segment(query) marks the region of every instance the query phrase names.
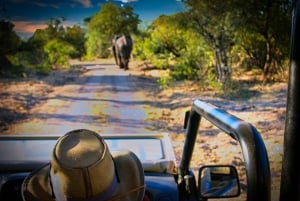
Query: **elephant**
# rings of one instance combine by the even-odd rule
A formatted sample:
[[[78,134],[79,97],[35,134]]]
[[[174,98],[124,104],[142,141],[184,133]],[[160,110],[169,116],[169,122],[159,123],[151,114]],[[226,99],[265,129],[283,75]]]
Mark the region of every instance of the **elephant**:
[[[115,35],[112,41],[112,47],[113,53],[115,60],[116,64],[122,69],[128,70],[128,65],[131,54],[132,49],[133,45],[132,39],[131,39],[130,35]]]

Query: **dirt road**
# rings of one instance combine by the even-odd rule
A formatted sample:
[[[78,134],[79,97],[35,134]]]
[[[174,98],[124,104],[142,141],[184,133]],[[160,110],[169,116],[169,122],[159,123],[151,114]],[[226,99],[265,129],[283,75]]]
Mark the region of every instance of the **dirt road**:
[[[94,130],[98,132],[107,133],[124,133],[151,132],[150,127],[146,121],[148,112],[147,109],[151,101],[147,101],[147,85],[140,76],[131,75],[129,71],[120,70],[115,64],[85,64],[86,72],[77,80],[71,84],[67,84],[62,87],[58,87],[51,93],[45,97],[47,100],[33,108],[29,112],[29,118],[16,124],[4,132],[4,134],[57,134],[61,135],[73,129],[82,128],[86,128]]]

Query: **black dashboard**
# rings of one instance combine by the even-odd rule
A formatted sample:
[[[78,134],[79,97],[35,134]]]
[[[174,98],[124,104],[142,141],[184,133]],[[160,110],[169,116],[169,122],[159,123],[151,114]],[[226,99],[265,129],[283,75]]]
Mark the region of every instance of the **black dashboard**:
[[[179,197],[176,183],[173,175],[168,174],[164,173],[145,173],[146,190],[146,194],[150,201],[178,201]],[[18,173],[0,173],[0,201],[22,201],[21,188],[23,181],[30,172],[22,172]]]

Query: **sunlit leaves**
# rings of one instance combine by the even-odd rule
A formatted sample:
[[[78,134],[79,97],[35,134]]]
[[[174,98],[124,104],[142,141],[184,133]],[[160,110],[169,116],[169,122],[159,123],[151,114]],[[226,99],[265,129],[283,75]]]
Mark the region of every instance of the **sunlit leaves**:
[[[45,73],[49,72],[53,68],[65,68],[69,67],[69,59],[74,57],[81,58],[85,53],[85,49],[84,45],[85,41],[85,30],[78,25],[74,25],[71,27],[66,27],[62,24],[65,18],[51,18],[47,23],[47,27],[43,29],[38,29],[28,40],[23,42],[22,46],[18,48],[18,52],[10,56],[10,58],[13,62],[14,65],[20,66],[27,69],[34,69],[40,71],[41,69]]]
[[[69,43],[70,44],[75,48],[76,52],[70,56],[77,58],[81,58],[85,53],[85,30],[83,29],[78,25],[74,25],[71,27],[67,27],[66,30],[64,38],[64,41]]]
[[[163,15],[153,21],[148,30],[148,34],[146,38],[144,38],[143,43],[138,43],[140,52],[142,52],[145,58],[150,59],[153,64],[157,67],[170,70],[170,75],[172,78],[167,80],[178,79],[176,80],[188,79],[197,80],[205,74],[207,65],[211,65],[212,54],[210,49],[205,42],[194,29],[190,26],[190,22],[185,19],[187,19],[184,13],[180,13],[168,16]]]
[[[52,67],[53,69],[57,69],[68,68],[69,66],[69,61],[70,55],[74,53],[75,51],[74,47],[71,45],[65,42],[55,39],[54,39],[50,41],[44,46],[44,50],[47,55],[47,60]]]

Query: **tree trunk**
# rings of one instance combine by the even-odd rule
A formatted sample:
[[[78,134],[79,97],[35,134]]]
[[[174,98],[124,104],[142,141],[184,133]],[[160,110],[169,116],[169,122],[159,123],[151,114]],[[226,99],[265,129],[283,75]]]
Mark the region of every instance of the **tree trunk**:
[[[224,47],[218,47],[220,48],[216,48],[215,55],[216,53],[216,73],[217,81],[223,85],[225,85],[229,82],[231,78],[230,77],[230,71],[228,65],[228,57],[226,53],[226,51]]]
[[[272,64],[271,43],[269,39],[270,38],[266,38],[266,53],[265,57],[266,55],[265,63],[263,69],[263,76],[264,82],[266,82],[270,79],[270,75],[272,66]]]

